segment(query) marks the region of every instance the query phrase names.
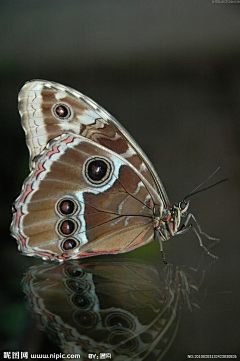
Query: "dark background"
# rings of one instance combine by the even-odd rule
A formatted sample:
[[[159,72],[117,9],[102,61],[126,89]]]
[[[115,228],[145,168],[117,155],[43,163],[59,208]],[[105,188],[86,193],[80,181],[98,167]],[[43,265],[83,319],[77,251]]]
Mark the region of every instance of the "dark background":
[[[185,360],[188,353],[238,354],[239,350],[240,329],[239,304],[239,257],[240,253],[239,188],[240,135],[239,131],[240,101],[240,4],[215,4],[210,0],[196,1],[192,0],[172,1],[116,0],[27,1],[0,1],[0,30],[1,34],[0,53],[1,145],[1,292],[2,350],[18,350],[23,339],[27,337],[26,324],[30,317],[24,306],[24,298],[20,284],[24,271],[33,264],[41,264],[41,261],[19,256],[15,241],[8,235],[11,218],[11,204],[20,191],[23,180],[28,174],[28,155],[17,109],[17,94],[26,81],[37,78],[56,81],[74,88],[90,96],[115,116],[134,137],[152,161],[165,186],[171,201],[177,202],[204,180],[220,165],[220,170],[210,183],[228,177],[229,181],[191,198],[191,210],[205,231],[222,240],[211,250],[221,258],[208,272],[206,282],[213,286],[214,299],[211,311],[194,318],[190,315],[184,316],[175,342],[166,359]],[[183,236],[171,239],[165,249],[169,262],[192,265],[196,263],[202,253],[192,232]],[[222,294],[225,290],[230,292],[223,302]]]

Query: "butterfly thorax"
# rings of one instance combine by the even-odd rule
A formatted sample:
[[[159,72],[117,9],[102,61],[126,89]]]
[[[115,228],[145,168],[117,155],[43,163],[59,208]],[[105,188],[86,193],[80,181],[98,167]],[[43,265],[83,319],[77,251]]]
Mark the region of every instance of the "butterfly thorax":
[[[175,235],[178,231],[180,226],[181,220],[181,218],[186,216],[189,205],[189,203],[184,200],[178,203],[171,206],[163,212],[162,217],[155,217],[155,229],[157,229],[160,235],[162,240],[165,241],[169,239],[170,237]]]

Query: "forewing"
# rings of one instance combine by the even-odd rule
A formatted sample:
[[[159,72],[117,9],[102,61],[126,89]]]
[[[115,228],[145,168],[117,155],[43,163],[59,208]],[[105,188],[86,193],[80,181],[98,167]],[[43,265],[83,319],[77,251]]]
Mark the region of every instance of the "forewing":
[[[30,168],[32,168],[33,160],[45,147],[50,140],[66,132],[80,135],[100,144],[127,159],[145,178],[158,193],[160,198],[159,203],[160,209],[165,208],[169,206],[169,201],[163,186],[152,164],[139,146],[119,122],[93,100],[81,93],[73,89],[54,82],[39,80],[34,80],[25,84],[19,94],[19,109],[22,120],[22,125],[26,134],[26,140],[30,153]],[[54,110],[57,105],[65,105],[69,110],[69,117],[59,118]]]

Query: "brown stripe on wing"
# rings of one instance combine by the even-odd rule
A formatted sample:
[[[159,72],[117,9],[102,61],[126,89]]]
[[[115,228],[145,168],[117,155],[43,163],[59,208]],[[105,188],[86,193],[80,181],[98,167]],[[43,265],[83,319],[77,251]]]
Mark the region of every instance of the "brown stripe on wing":
[[[76,117],[82,115],[88,108],[88,106],[79,99],[77,99],[73,96],[66,92],[62,92],[63,96],[59,98],[55,97],[57,96],[55,95],[60,93],[60,90],[57,94],[57,91],[53,89],[45,88],[44,87],[41,93],[41,94],[43,101],[42,109],[47,111],[51,110],[52,106],[56,103],[66,102],[68,104],[72,107],[73,111],[72,117],[67,121],[70,123],[75,123],[73,122],[79,123],[79,119]]]
[[[43,229],[45,230],[40,233],[38,233],[31,236],[30,240],[31,241],[27,243],[28,247],[31,247],[31,249],[44,251],[52,253],[59,254],[61,251],[60,246],[60,242],[59,237],[55,234],[54,236],[51,229]]]
[[[137,247],[141,244],[148,241],[153,237],[153,223],[152,225],[153,210],[147,200],[151,199],[147,189],[133,170],[126,166],[122,166],[119,173],[119,177],[111,188],[102,193],[94,194],[88,192],[84,194],[84,198],[86,206],[85,212],[86,232],[89,242],[96,241],[101,243],[101,247],[113,247],[114,242],[118,242],[122,252],[130,247],[130,243],[133,243],[133,248]],[[144,242],[140,240],[143,238],[138,235],[146,229],[148,229],[149,235]],[[123,236],[123,242],[119,241]]]
[[[111,223],[114,223],[114,221],[101,226],[101,232],[98,233],[98,238],[94,228],[93,230],[87,232],[89,242],[85,245],[81,247],[81,252],[78,256],[85,256],[93,254],[122,253],[130,251],[136,248],[144,245],[152,241],[154,236],[154,231],[151,222],[142,223],[140,219],[140,224],[136,224],[136,218],[132,217],[127,219],[127,217],[121,217],[121,220],[117,229],[115,227],[115,232],[112,232],[112,227]],[[128,225],[124,224],[127,220]]]
[[[89,192],[84,192],[84,198],[85,204],[90,206],[100,211],[112,213],[120,216],[125,215],[132,215],[136,216],[141,215],[152,218],[153,214],[153,210],[150,205],[149,199],[152,199],[146,187],[142,182],[138,176],[132,169],[127,166],[122,165],[120,169],[118,178],[114,183],[111,188],[100,193],[96,194]]]
[[[103,119],[99,118],[95,119],[95,120],[93,124],[89,124],[82,128],[80,132],[80,135],[87,138],[92,140],[104,146],[109,149],[113,150],[115,153],[120,154],[127,152],[128,148],[128,144],[125,139],[121,136],[119,132],[118,132],[109,125],[105,123],[103,123]]]

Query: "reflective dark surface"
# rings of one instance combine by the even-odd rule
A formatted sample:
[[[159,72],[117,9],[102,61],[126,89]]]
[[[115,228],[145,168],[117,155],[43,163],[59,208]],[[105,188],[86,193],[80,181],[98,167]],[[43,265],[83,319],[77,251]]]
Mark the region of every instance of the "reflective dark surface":
[[[110,358],[114,360],[183,360],[187,354],[226,353],[229,346],[226,341],[232,337],[231,344],[234,355],[238,352],[238,338],[226,333],[224,337],[226,344],[222,341],[220,325],[228,332],[237,321],[234,296],[230,290],[229,285],[221,282],[223,274],[219,273],[219,280],[214,279],[216,274],[221,267],[221,261],[214,261],[203,253],[195,264],[180,266],[169,264],[165,266],[157,253],[158,245],[154,242],[145,248],[147,261],[135,251],[128,256],[113,256],[111,261],[108,257],[98,257],[77,261],[67,262],[63,264],[32,262],[36,264],[25,269],[21,285],[24,294],[21,311],[24,325],[23,334],[15,338],[15,347],[9,349],[45,354],[80,354],[82,360],[87,360],[93,355],[99,358]],[[139,258],[132,258],[135,254]]]
[[[197,286],[189,275],[185,271],[171,265],[157,268],[150,264],[144,264],[142,260],[113,262],[105,260],[66,263],[61,265],[49,264],[31,267],[24,276],[23,289],[27,296],[27,302],[35,317],[39,329],[45,331],[50,339],[60,347],[62,353],[80,354],[82,359],[87,360],[89,354],[97,354],[100,358],[103,353],[110,354],[114,360],[161,360],[171,346],[177,333],[182,310],[192,311],[192,308],[198,308],[194,295],[197,291]]]
[[[160,255],[158,243],[154,241],[141,249],[129,253],[125,256],[97,257],[60,264],[43,262],[18,256],[23,262],[21,267],[13,264],[8,273],[8,279],[3,277],[5,285],[4,293],[11,295],[10,301],[2,318],[5,335],[7,330],[13,333],[4,340],[4,351],[26,351],[30,354],[51,354],[80,354],[82,359],[87,360],[90,354],[96,354],[100,358],[104,355],[115,360],[184,360],[187,354],[226,354],[230,348],[232,354],[238,354],[239,342],[236,332],[238,325],[238,302],[237,293],[233,286],[231,278],[226,279],[230,269],[223,260],[215,261],[209,257],[195,244],[197,257],[180,266],[170,264],[164,265]],[[168,260],[187,258],[186,251],[170,248],[166,255]],[[144,258],[141,254],[143,249],[145,253]],[[15,293],[10,293],[13,288]],[[11,307],[11,312],[6,311]]]

